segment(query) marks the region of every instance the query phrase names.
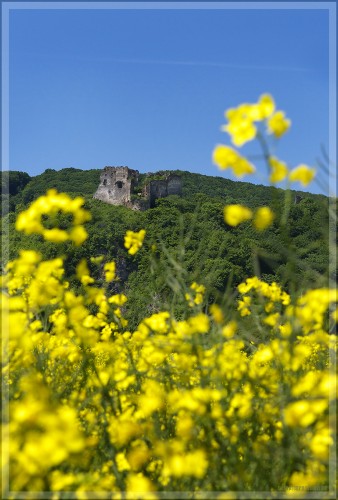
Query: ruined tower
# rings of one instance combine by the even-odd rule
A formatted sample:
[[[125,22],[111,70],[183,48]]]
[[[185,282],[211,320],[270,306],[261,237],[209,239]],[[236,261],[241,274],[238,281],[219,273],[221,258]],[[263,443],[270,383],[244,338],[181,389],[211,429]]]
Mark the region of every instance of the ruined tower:
[[[93,198],[95,198],[110,204],[117,205],[124,205],[128,206],[131,202],[131,194],[135,185],[137,184],[139,172],[131,169],[125,166],[118,167],[106,166],[103,170],[100,176],[100,184]]]
[[[150,180],[150,182],[145,185],[144,191],[144,195],[149,201],[149,205],[152,209],[155,205],[155,201],[159,198],[163,198],[169,195],[173,194],[177,195],[181,195],[181,177],[176,174],[170,174],[162,180]]]
[[[115,205],[123,205],[136,210],[143,210],[155,207],[155,203],[158,198],[162,198],[172,194],[181,195],[181,177],[176,174],[161,173],[160,178],[152,179],[154,174],[146,174],[146,180],[142,190],[139,184],[139,172],[124,166],[119,167],[107,166],[103,170],[100,176],[100,183],[98,188],[93,197],[107,203]],[[138,194],[135,193],[138,186]],[[158,178],[160,174],[155,174]]]

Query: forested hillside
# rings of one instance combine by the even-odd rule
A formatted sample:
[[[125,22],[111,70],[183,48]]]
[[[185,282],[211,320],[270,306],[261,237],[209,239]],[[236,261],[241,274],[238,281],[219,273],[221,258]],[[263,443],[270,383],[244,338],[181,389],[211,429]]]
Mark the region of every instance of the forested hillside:
[[[164,304],[179,317],[182,298],[176,293],[181,282],[188,284],[198,278],[207,288],[210,294],[220,300],[226,289],[232,290],[247,277],[257,275],[269,282],[276,280],[289,290],[295,282],[304,287],[325,286],[328,274],[329,244],[323,246],[323,241],[328,241],[328,199],[324,196],[294,192],[288,193],[280,189],[180,171],[183,188],[182,197],[174,196],[158,200],[155,208],[142,212],[136,212],[121,206],[112,206],[91,198],[99,183],[100,170],[83,170],[69,168],[58,171],[49,169],[34,178],[23,172],[2,172],[3,229],[5,233],[3,253],[3,266],[8,259],[15,258],[21,248],[40,250],[46,259],[55,255],[55,245],[43,241],[39,235],[28,236],[15,231],[14,224],[17,214],[50,188],[76,196],[80,195],[86,199],[85,207],[92,212],[92,220],[86,224],[89,234],[87,241],[78,249],[67,241],[63,246],[68,277],[72,284],[76,285],[75,264],[80,258],[104,255],[106,260],[116,260],[118,280],[111,285],[113,291],[127,291],[129,298],[129,310],[127,314],[134,326],[143,317],[157,311]],[[233,228],[224,223],[223,206],[231,203],[241,203],[253,209],[260,206],[269,205],[275,212],[276,218],[272,226],[262,233],[255,231],[249,222]],[[143,228],[147,231],[144,247],[136,256],[127,255],[123,245],[123,239],[127,229],[137,231]],[[96,278],[103,278],[102,267],[93,265],[91,271]],[[289,213],[285,213],[285,196],[290,195]],[[295,194],[301,195],[300,201],[295,202]],[[66,225],[70,222],[65,219],[58,221]]]

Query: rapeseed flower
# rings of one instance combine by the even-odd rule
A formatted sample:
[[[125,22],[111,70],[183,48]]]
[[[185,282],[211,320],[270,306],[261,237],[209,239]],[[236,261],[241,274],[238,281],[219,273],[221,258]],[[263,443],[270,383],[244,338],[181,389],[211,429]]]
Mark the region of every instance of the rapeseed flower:
[[[268,161],[271,168],[271,171],[269,179],[272,184],[274,184],[282,181],[287,177],[288,173],[288,168],[286,164],[275,157],[271,156]]]
[[[200,305],[203,301],[205,291],[205,287],[202,285],[195,282],[193,282],[190,287],[191,291],[192,289],[192,293],[190,292],[185,294],[185,298],[188,302],[190,307],[194,307],[196,305]]]
[[[308,185],[313,179],[315,177],[316,171],[314,168],[311,168],[304,164],[301,164],[296,167],[290,171],[289,176],[289,180],[292,182],[300,182],[304,187]]]
[[[314,423],[328,408],[328,401],[324,399],[318,399],[316,400],[301,400],[291,403],[286,407],[284,411],[284,415],[285,421],[288,426],[295,427],[293,426],[307,427]]]
[[[191,452],[187,452],[182,454],[174,454],[169,457],[165,461],[164,470],[164,474],[176,477],[193,476],[198,478],[202,478],[206,473],[208,466],[207,456],[205,451],[202,449],[198,449]]]
[[[90,272],[87,263],[86,259],[82,259],[77,266],[76,271],[77,276],[79,280],[80,280],[82,284],[86,285],[90,284],[94,282],[94,278],[90,277]]]
[[[246,221],[251,219],[253,215],[252,211],[249,208],[239,204],[235,204],[231,205],[224,206],[224,219],[227,224],[234,227]]]
[[[285,113],[282,111],[277,111],[269,118],[267,123],[268,127],[268,131],[269,133],[274,135],[278,138],[279,138],[287,132],[290,127],[291,123],[291,121],[285,117]]]
[[[20,213],[16,222],[16,229],[27,234],[37,233],[42,235],[46,240],[57,243],[63,242],[67,240],[71,240],[77,245],[82,244],[88,236],[82,224],[91,218],[90,213],[81,207],[84,203],[84,198],[78,197],[72,200],[67,194],[59,193],[54,189],[50,189],[46,194],[33,202],[27,210]],[[53,218],[60,212],[67,214],[72,214],[73,220],[68,230],[56,228],[49,229],[42,224],[42,215],[48,216]]]
[[[268,207],[259,207],[255,213],[253,223],[255,227],[258,231],[263,231],[269,227],[272,223],[274,219],[274,214],[272,210]]]
[[[262,94],[259,99],[257,104],[255,105],[254,105],[257,110],[255,118],[257,120],[263,120],[268,118],[271,116],[275,109],[275,103],[273,97],[269,94]]]
[[[217,145],[213,152],[213,162],[221,169],[225,169],[229,168],[232,169],[233,173],[237,178],[241,178],[245,175],[254,173],[256,169],[249,161],[232,148],[228,146],[224,145]]]
[[[225,112],[225,116],[229,123],[223,126],[222,125],[222,130],[226,132],[231,136],[231,140],[233,144],[239,147],[256,137],[257,133],[257,129],[254,122],[261,121],[270,117],[275,109],[275,104],[273,98],[268,94],[262,94],[257,103],[250,104],[246,103],[242,104],[236,108],[229,109]]]
[[[127,486],[126,490],[129,498],[141,499],[144,498],[147,500],[155,500],[158,498],[156,494],[152,493],[155,489],[151,481],[141,473],[133,473],[128,475],[127,480]]]
[[[228,121],[227,125],[222,126],[222,130],[229,133],[233,144],[240,147],[247,142],[255,138],[257,131],[256,127],[253,122],[254,120],[254,116],[257,115],[258,108],[253,105],[245,103],[235,108],[228,109],[225,113],[225,116]]]
[[[127,250],[128,248],[128,253],[132,255],[136,254],[141,247],[142,247],[144,239],[146,232],[143,228],[139,232],[127,231],[127,232],[124,239],[124,245]]]
[[[114,280],[116,276],[115,271],[116,273],[116,265],[114,261],[110,261],[112,262],[109,262],[104,265],[105,279],[108,282],[110,282]]]
[[[224,320],[224,315],[220,307],[216,304],[211,304],[209,308],[209,312],[210,312],[212,316],[214,321],[219,324],[222,324]]]

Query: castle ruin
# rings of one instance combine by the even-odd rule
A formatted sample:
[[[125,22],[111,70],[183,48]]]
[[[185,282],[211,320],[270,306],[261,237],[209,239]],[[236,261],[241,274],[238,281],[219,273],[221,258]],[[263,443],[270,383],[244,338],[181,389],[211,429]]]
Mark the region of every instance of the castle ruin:
[[[144,183],[140,185],[138,171],[130,169],[126,166],[106,166],[101,173],[99,186],[93,197],[107,203],[114,205],[122,205],[137,210],[145,210],[149,208],[153,208],[157,199],[166,197],[170,195],[181,195],[182,187],[181,177],[173,173],[164,175],[161,179],[151,179],[155,174],[146,174]]]

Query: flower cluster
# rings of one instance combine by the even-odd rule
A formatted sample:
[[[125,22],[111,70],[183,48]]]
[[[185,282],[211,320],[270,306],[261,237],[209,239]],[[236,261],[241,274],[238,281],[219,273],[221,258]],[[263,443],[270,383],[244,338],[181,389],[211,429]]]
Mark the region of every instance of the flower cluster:
[[[287,178],[289,182],[300,182],[303,186],[307,186],[313,179],[316,173],[315,169],[303,164],[297,166],[290,171],[285,163],[274,156],[267,153],[267,144],[264,134],[271,135],[278,139],[284,135],[290,127],[291,121],[285,117],[285,112],[276,109],[275,103],[273,97],[268,94],[262,94],[257,103],[244,103],[235,108],[228,109],[224,114],[229,123],[220,128],[229,134],[232,142],[235,146],[240,147],[246,143],[256,138],[260,138],[260,142],[264,144],[264,155],[270,172],[269,179],[272,184],[280,182]],[[256,167],[244,157],[231,147],[223,144],[218,144],[214,149],[212,155],[213,163],[223,170],[230,168],[235,176],[239,178],[256,171]],[[265,122],[265,127],[262,131],[256,127],[259,122]]]
[[[194,305],[198,305],[202,304],[204,298],[205,288],[204,286],[195,282],[193,282],[190,287],[190,291],[185,294],[185,298],[188,302],[190,307],[194,307]]]
[[[225,145],[218,145],[213,152],[213,162],[218,165],[220,169],[224,169],[231,168],[235,176],[239,178],[243,177],[244,175],[254,173],[256,170],[254,166],[244,157],[240,155],[237,151],[230,147]]]
[[[56,243],[71,240],[77,245],[81,245],[87,238],[87,233],[82,224],[90,219],[91,215],[87,210],[83,209],[84,199],[80,197],[72,199],[66,194],[62,193],[58,193],[55,189],[50,189],[45,196],[42,196],[32,203],[28,209],[20,214],[16,223],[16,229],[27,234],[37,233],[42,235],[44,239]],[[47,216],[51,221],[56,220],[56,216],[61,213],[72,215],[73,219],[71,227],[67,230],[61,229],[57,227],[47,228],[43,223],[43,216]]]
[[[255,213],[247,207],[239,204],[234,204],[232,205],[226,205],[224,208],[224,219],[227,224],[234,227],[238,226],[240,224],[253,218],[253,223],[255,228],[259,231],[263,231],[269,227],[272,223],[274,219],[274,213],[270,208],[266,206],[258,208]]]
[[[127,231],[126,235],[124,239],[124,245],[127,250],[128,248],[128,253],[132,255],[136,254],[141,247],[142,247],[146,232],[143,228],[139,232]]]
[[[141,498],[157,498],[156,491],[194,489],[223,491],[248,488],[275,489],[282,483],[306,488],[326,484],[329,452],[333,444],[333,435],[327,423],[328,413],[334,393],[335,377],[329,373],[329,350],[335,348],[336,340],[325,328],[325,313],[337,300],[336,290],[312,290],[295,301],[276,283],[268,284],[254,276],[239,285],[238,321],[225,321],[229,313],[215,303],[210,306],[210,315],[194,309],[187,310],[186,318],[177,320],[166,309],[145,318],[133,332],[129,330],[121,308],[127,303],[127,297],[121,294],[111,296],[90,277],[87,263],[81,260],[76,273],[83,286],[83,294],[77,295],[65,280],[62,260],[44,261],[36,252],[22,252],[18,259],[9,263],[3,282],[3,307],[9,318],[10,332],[4,346],[9,354],[2,373],[10,389],[10,418],[4,433],[10,437],[9,458],[11,488],[15,490],[97,492],[123,491]],[[258,337],[243,334],[242,321],[253,315],[261,333]],[[203,307],[204,287],[193,282],[189,299],[195,306]],[[106,272],[115,272],[112,263],[106,263]]]
[[[275,111],[275,103],[272,97],[268,94],[262,94],[257,103],[246,103],[242,104],[236,108],[229,109],[225,112],[225,116],[229,123],[221,127],[223,131],[228,132],[231,137],[233,144],[239,147],[256,137],[258,131],[255,122],[266,121],[268,132],[279,138],[289,129],[291,123],[289,119],[285,118],[284,111]]]

